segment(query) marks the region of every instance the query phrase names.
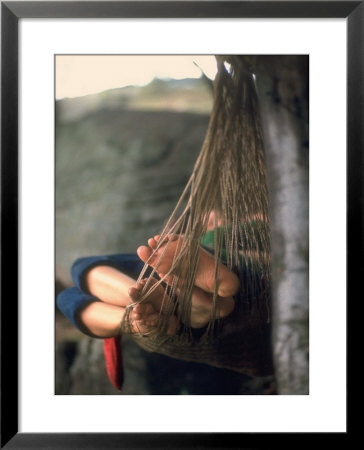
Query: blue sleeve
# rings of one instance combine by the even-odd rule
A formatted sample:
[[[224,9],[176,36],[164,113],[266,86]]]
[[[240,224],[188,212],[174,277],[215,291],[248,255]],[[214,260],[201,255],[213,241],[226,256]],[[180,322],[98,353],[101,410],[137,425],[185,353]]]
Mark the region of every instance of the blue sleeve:
[[[100,300],[98,298],[91,295],[83,292],[76,287],[72,287],[64,290],[57,296],[57,305],[60,310],[74,325],[78,330],[83,331],[78,323],[77,318],[78,311],[90,303]]]
[[[81,290],[88,293],[86,286],[85,288],[84,278],[88,271],[97,266],[106,265],[113,267],[134,278],[137,278],[142,269],[144,264],[136,254],[116,254],[114,255],[83,257],[76,260],[72,266],[71,273],[72,278],[76,286]]]

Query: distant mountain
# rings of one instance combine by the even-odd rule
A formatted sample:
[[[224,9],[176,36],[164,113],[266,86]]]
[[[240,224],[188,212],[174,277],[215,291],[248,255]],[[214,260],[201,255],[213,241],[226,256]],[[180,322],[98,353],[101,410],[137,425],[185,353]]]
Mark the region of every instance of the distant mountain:
[[[204,78],[196,79],[188,79],[177,80],[173,79],[163,80],[156,77],[152,82],[145,86],[129,86],[105,91],[97,94],[69,99],[64,99],[56,101],[56,118],[57,122],[66,122],[81,118],[93,111],[104,109],[117,109],[140,110],[144,111],[151,110],[167,110],[183,112],[191,112],[203,114],[208,114],[211,110],[213,97],[212,84]]]

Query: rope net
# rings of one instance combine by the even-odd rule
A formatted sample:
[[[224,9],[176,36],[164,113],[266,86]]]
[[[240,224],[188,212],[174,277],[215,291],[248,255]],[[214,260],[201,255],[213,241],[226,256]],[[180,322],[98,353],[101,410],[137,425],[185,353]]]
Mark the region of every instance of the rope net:
[[[140,299],[128,306],[122,325],[122,332],[130,334],[143,348],[187,360],[205,362],[216,366],[229,368],[252,375],[270,373],[271,363],[269,356],[270,251],[268,208],[268,198],[263,144],[254,76],[247,67],[248,58],[240,56],[217,56],[217,73],[214,83],[214,103],[205,139],[191,176],[176,206],[160,234],[154,241],[154,245],[138,280],[144,283]],[[130,312],[137,303],[147,302],[154,291],[163,287],[158,324],[148,332],[140,333],[130,319]],[[195,287],[207,293],[210,304],[209,315],[203,328],[195,328],[193,320]],[[226,274],[239,281],[237,290],[234,294],[234,310],[224,318],[220,314],[221,292]],[[169,333],[172,320],[177,327],[174,333]]]

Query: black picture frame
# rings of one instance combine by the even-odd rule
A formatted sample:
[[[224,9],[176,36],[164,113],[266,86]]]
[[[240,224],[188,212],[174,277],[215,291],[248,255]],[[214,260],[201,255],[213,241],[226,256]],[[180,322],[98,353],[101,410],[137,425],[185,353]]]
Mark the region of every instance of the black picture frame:
[[[18,23],[21,18],[347,18],[347,173],[348,177],[347,192],[347,274],[348,298],[359,290],[359,282],[363,273],[362,251],[363,247],[363,122],[364,37],[363,33],[364,13],[364,1],[181,1],[139,1],[109,2],[105,1],[83,2],[72,1],[38,2],[1,1],[1,63],[2,67],[1,92],[1,310],[1,448],[12,449],[78,449],[195,448],[256,448],[280,438],[283,445],[297,442],[298,434],[260,433],[40,433],[18,433],[18,348],[16,319],[18,315],[17,290],[18,282],[18,96],[18,58],[19,52]],[[335,442],[349,438],[349,425],[346,433],[336,433]],[[315,433],[315,443],[319,445],[322,437],[327,444],[327,435]],[[299,436],[299,443],[304,445],[310,437],[310,432]]]

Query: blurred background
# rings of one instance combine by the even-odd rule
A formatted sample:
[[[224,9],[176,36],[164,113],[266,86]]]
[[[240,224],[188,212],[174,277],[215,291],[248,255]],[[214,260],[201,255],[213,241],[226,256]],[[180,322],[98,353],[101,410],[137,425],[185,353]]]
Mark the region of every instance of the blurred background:
[[[159,231],[173,209],[189,177],[205,136],[213,100],[212,81],[217,70],[214,56],[107,56],[61,55],[56,57],[56,293],[71,285],[70,268],[75,259],[84,256],[135,252],[137,247]],[[146,394],[234,394],[272,394],[272,378],[252,378],[233,372],[201,364],[184,362],[142,350],[130,339],[123,337],[123,349],[125,380],[121,394],[113,388],[107,377],[104,362],[102,340],[90,338],[80,333],[56,308],[55,329],[56,374],[55,394],[141,395]]]

